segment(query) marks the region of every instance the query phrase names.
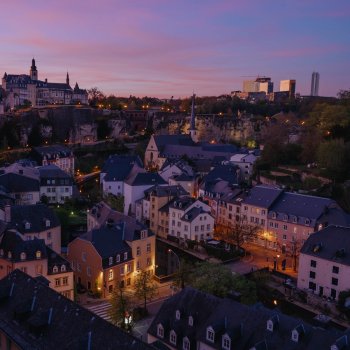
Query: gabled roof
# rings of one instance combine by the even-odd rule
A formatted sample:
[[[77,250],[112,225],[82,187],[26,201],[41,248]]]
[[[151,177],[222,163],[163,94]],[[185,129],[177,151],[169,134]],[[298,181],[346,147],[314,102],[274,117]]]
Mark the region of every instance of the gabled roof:
[[[40,232],[60,226],[60,222],[57,216],[53,210],[44,204],[40,203],[41,204],[29,205],[16,205],[11,207],[11,215],[10,222],[17,230],[23,234]],[[30,223],[30,228],[26,227],[26,223]],[[48,227],[46,224],[48,219],[50,221]]]
[[[222,164],[217,166],[213,169],[204,177],[203,181],[206,182],[214,181],[219,180],[223,180],[227,181],[230,185],[237,185],[238,183],[238,177],[239,169],[236,165],[230,164]]]
[[[197,217],[201,214],[206,213],[208,212],[204,211],[202,207],[193,207],[184,214],[181,219],[183,221],[191,222]]]
[[[176,135],[153,135],[154,140],[157,146],[158,150],[160,150],[166,145],[193,145],[195,144],[191,138],[190,135],[184,134],[180,134]]]
[[[40,173],[40,177],[41,179],[45,178],[66,179],[72,179],[72,177],[64,171],[57,166],[53,164],[49,164],[51,165],[42,166],[38,167],[39,173]]]
[[[40,179],[36,179],[25,176],[20,174],[12,173],[6,173],[2,175],[0,175],[0,185],[6,188],[10,193],[31,192],[39,192],[40,189],[39,180]]]
[[[124,181],[129,175],[131,171],[134,167],[142,169],[143,165],[141,159],[137,156],[112,155],[111,154],[104,164],[102,168],[101,173],[106,173],[105,180],[108,181]]]
[[[61,157],[69,157],[73,156],[73,152],[68,147],[61,145],[51,145],[49,146],[35,147],[33,148],[33,152],[41,157],[45,156],[49,158],[47,159],[52,159],[56,158],[57,155]]]
[[[145,195],[150,195],[158,197],[178,196],[182,196],[190,194],[184,190],[182,186],[177,185],[173,185],[163,186],[156,185],[144,191]]]
[[[341,264],[350,266],[350,228],[343,227],[339,226],[328,226],[326,228],[312,234],[306,241],[301,249],[301,253]]]
[[[125,181],[125,183],[131,186],[136,186],[155,185],[164,185],[168,183],[157,173],[137,173],[129,176]]]
[[[257,207],[268,208],[272,205],[283,192],[283,190],[272,187],[266,186],[255,186],[248,192],[246,197],[243,202],[243,203],[257,206]]]
[[[77,304],[61,295],[38,280],[18,270],[16,270],[0,281],[0,293],[1,297],[0,312],[0,330],[6,334],[19,348],[28,350],[51,349],[65,349],[76,350],[87,349],[96,350],[102,348],[108,350],[116,349],[121,350],[135,350],[152,349],[153,347],[130,335]]]

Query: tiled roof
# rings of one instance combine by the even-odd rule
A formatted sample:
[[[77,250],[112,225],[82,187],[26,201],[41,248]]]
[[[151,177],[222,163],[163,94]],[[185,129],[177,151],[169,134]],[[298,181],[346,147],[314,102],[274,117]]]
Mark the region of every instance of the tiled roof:
[[[135,350],[152,349],[153,347],[126,333],[84,308],[56,292],[43,283],[18,270],[16,270],[0,281],[0,330],[6,334],[19,348],[28,350],[53,349],[62,349],[79,350],[84,349],[97,350],[101,349],[108,350]]]
[[[350,266],[350,228],[348,227],[334,226],[332,225],[310,235],[306,241],[301,249],[301,253],[317,257],[334,262]]]
[[[60,222],[57,216],[53,210],[44,204],[36,204],[34,205],[16,205],[11,207],[11,217],[10,222],[17,230],[23,234],[36,232],[40,232],[54,228],[60,226]],[[49,224],[47,227],[47,220],[49,220]],[[26,223],[29,223],[30,225],[26,227]]]

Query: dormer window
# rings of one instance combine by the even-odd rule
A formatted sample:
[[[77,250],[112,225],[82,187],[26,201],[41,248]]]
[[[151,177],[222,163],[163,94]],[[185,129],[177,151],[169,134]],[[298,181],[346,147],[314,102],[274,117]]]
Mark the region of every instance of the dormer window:
[[[10,251],[9,250],[7,255],[9,260],[10,259],[12,258],[12,252]]]
[[[293,218],[293,223],[297,223],[297,217],[295,215]]]
[[[160,324],[158,324],[157,329],[157,336],[161,338],[165,337],[164,336],[164,329],[162,325]]]
[[[179,310],[176,310],[176,320],[180,320],[181,315]]]
[[[183,350],[190,350],[190,342],[188,338],[186,337],[184,337],[183,340]]]
[[[215,333],[212,327],[208,327],[207,330],[206,335],[206,339],[211,342],[214,343],[215,337]]]
[[[119,253],[116,257],[116,262],[119,263],[120,261],[120,255]]]
[[[3,256],[4,254],[4,250],[2,249],[0,249],[0,256]]]
[[[299,338],[299,334],[297,330],[294,329],[292,332],[292,341],[297,342],[298,342]]]
[[[285,213],[283,217],[284,221],[288,221],[288,215],[286,214]]]
[[[111,266],[113,263],[113,257],[109,257],[109,265]]]
[[[27,259],[26,258],[26,253],[24,252],[23,251],[20,255],[20,259],[23,260]]]
[[[142,230],[141,233],[141,239],[143,239],[147,237],[147,230]]]
[[[189,326],[193,326],[193,317],[191,316],[189,316],[188,323]]]
[[[272,212],[272,218],[275,219],[276,219],[276,213],[274,212]]]
[[[230,350],[231,348],[231,339],[226,333],[224,336],[223,334],[222,341],[222,349],[226,350]]]
[[[57,273],[58,272],[58,268],[59,267],[55,266],[53,268],[53,273]]]
[[[177,340],[177,336],[174,330],[171,330],[169,338],[169,340],[171,344],[176,345]]]
[[[46,219],[45,222],[46,227],[50,227],[50,220]]]
[[[274,328],[275,328],[279,321],[279,319],[277,315],[272,316],[268,321],[267,319],[267,322],[266,329],[271,332],[273,332]]]
[[[61,272],[66,272],[66,265],[62,265],[61,268]]]
[[[124,255],[124,260],[127,260],[128,258],[128,252],[125,252]]]
[[[292,338],[291,336],[292,341],[297,342],[298,342],[300,337],[304,334],[305,334],[305,330],[303,325],[301,324],[299,324],[294,330],[293,328],[292,334]]]
[[[305,219],[305,225],[310,225],[310,220],[309,219]]]
[[[28,222],[25,222],[25,229],[28,230],[32,227],[31,226],[30,222],[26,221]]]

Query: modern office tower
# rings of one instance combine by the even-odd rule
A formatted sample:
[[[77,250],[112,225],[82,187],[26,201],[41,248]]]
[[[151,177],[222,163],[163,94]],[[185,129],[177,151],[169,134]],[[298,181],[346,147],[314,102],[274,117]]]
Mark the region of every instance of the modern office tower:
[[[259,77],[259,76],[254,80],[245,80],[243,83],[243,92],[264,92],[267,94],[273,92],[273,82],[271,82],[271,78],[267,77]]]
[[[280,83],[280,91],[283,92],[289,92],[289,97],[291,98],[295,96],[296,84],[296,80],[281,80]]]
[[[312,75],[311,86],[311,90],[310,95],[313,96],[318,96],[319,88],[319,77],[320,77],[318,72],[313,72]]]

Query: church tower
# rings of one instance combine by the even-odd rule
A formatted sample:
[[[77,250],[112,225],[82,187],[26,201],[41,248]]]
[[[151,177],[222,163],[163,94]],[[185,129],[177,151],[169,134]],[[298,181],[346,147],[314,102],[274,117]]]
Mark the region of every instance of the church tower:
[[[191,137],[194,142],[198,142],[197,129],[196,131],[195,122],[195,94],[193,94],[192,99],[191,113],[190,128],[189,130],[190,134]]]
[[[32,64],[30,70],[30,76],[31,80],[38,80],[38,72],[35,64],[35,60],[33,57],[32,62]]]
[[[70,85],[69,74],[67,71],[66,80],[66,84],[69,86]]]

